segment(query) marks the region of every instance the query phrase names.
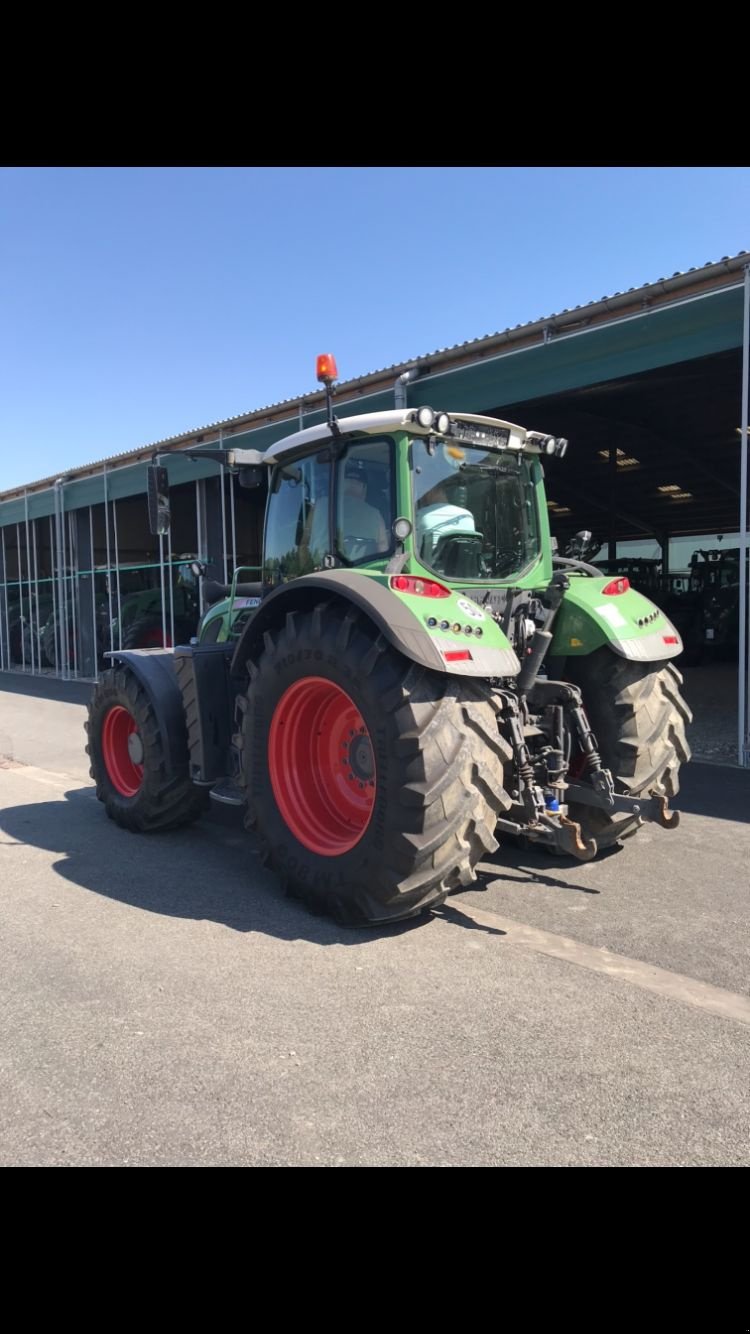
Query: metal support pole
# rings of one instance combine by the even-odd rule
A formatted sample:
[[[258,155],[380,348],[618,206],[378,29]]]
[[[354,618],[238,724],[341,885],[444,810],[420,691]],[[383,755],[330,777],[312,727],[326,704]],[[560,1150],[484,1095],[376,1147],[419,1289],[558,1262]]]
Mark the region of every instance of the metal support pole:
[[[54,578],[57,591],[56,604],[55,631],[55,665],[56,675],[60,677],[62,670],[62,628],[64,617],[64,611],[62,579],[62,560],[60,542],[59,519],[59,483],[55,482],[54,494]]]
[[[172,551],[171,528],[167,532],[167,550],[169,577],[170,630],[171,630],[171,643],[174,648],[175,642],[174,594],[174,575]]]
[[[29,623],[30,656],[31,660],[30,665],[32,674],[35,674],[35,663],[36,655],[34,649],[34,606],[35,600],[32,594],[31,565],[31,554],[28,507],[28,494],[25,489],[24,494],[26,547],[27,583],[29,606],[28,625]]]
[[[77,679],[79,658],[78,645],[78,591],[77,551],[74,539],[73,516],[69,512],[68,517],[68,540],[70,556],[70,597],[71,619],[73,642],[73,674]]]
[[[61,566],[62,574],[63,603],[64,617],[61,629],[63,647],[62,658],[64,680],[69,679],[70,673],[69,644],[69,588],[67,578],[67,571],[69,562],[65,530],[64,491],[64,483],[61,483],[59,500],[60,506],[59,520],[60,528],[60,541],[62,556],[62,562]]]
[[[52,516],[49,516],[50,565],[50,576],[52,588],[53,610],[53,626],[55,634],[55,644],[57,641],[57,624],[58,620],[57,609],[57,584],[55,562],[55,544],[53,523]]]
[[[115,565],[116,593],[118,632],[118,649],[122,649],[122,626],[121,603],[119,548],[116,507],[116,501],[113,497],[112,504],[114,547]]]
[[[164,576],[164,536],[160,534],[159,539],[160,578],[161,600],[162,624],[162,647],[166,647],[166,640],[167,636],[166,625],[165,577]]]
[[[221,467],[221,515],[222,537],[223,580],[226,585],[228,578],[227,546],[226,535],[226,487],[225,480],[226,472],[224,464],[222,462]],[[220,429],[219,442],[219,448],[223,449],[223,431]]]
[[[659,541],[661,552],[662,564],[661,585],[664,592],[668,591],[670,571],[670,535],[668,531],[662,531],[659,535]]]
[[[94,678],[98,678],[99,661],[97,613],[96,606],[94,537],[93,526],[93,507],[89,506],[90,559],[91,571],[92,617],[94,640]]]
[[[205,526],[202,511],[202,491],[201,482],[196,479],[196,517],[198,552],[199,558],[206,563],[208,558],[207,547],[207,540],[204,545],[205,531]],[[199,617],[202,617],[204,610],[203,587],[203,580],[199,579]]]
[[[748,732],[748,698],[750,694],[750,665],[748,658],[748,465],[748,383],[750,367],[750,265],[744,266],[743,345],[741,405],[741,466],[740,489],[740,558],[738,692],[738,761],[741,766],[750,767],[750,736]]]
[[[0,527],[0,536],[3,540],[3,550],[2,561],[0,564],[0,670],[6,670],[5,643],[4,610],[7,604],[7,592],[4,547],[4,529]]]
[[[66,556],[63,515],[64,515],[63,479],[57,479],[54,485],[57,553],[58,605],[58,642],[59,646],[58,667],[58,675],[62,674],[62,679],[68,679],[68,634],[67,593],[65,572]]]
[[[107,571],[106,581],[107,585],[109,620],[109,643],[110,651],[114,651],[112,590],[109,519],[108,484],[107,467],[105,462],[103,466],[104,508],[106,547]],[[120,619],[118,610],[118,629]]]
[[[8,603],[8,573],[5,540],[5,527],[1,530],[2,540],[4,592],[5,628],[5,656],[4,660],[6,670],[10,670],[12,665],[10,653],[10,637]]]
[[[24,611],[23,594],[22,553],[20,534],[20,526],[17,522],[16,526],[17,548],[18,581],[19,595],[20,640],[21,652],[21,666],[23,671],[26,671],[25,637],[23,631]]]
[[[228,564],[226,534],[226,479],[225,466],[221,463],[221,510],[222,544],[223,578],[225,585],[228,580]]]
[[[41,626],[39,612],[39,589],[38,566],[38,544],[37,537],[36,520],[32,520],[32,530],[33,538],[32,542],[33,556],[37,630],[35,639],[37,659],[37,669],[41,675],[42,670],[42,641]]]
[[[231,525],[232,547],[232,573],[235,573],[237,566],[236,522],[235,503],[235,482],[233,477],[230,477],[230,505]]]
[[[617,555],[616,495],[617,487],[617,448],[610,443],[608,463],[609,467],[610,498],[609,517],[608,562],[615,562]]]

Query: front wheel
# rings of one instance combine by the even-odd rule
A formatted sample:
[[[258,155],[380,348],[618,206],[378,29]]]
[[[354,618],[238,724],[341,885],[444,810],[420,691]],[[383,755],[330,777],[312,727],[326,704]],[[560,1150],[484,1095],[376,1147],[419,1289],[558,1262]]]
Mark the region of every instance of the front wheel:
[[[494,830],[498,813],[511,804],[503,785],[503,767],[511,758],[510,748],[500,735],[492,695],[482,682],[435,674],[408,661],[386,643],[364,616],[337,603],[287,615],[284,626],[265,635],[264,651],[253,664],[242,733],[243,764],[248,803],[247,825],[259,833],[268,859],[288,889],[315,911],[327,912],[346,924],[387,922],[409,917],[442,902],[451,891],[472,882],[477,863],[497,847]]]
[[[91,699],[86,727],[91,777],[95,780],[97,797],[104,805],[109,817],[121,826],[132,831],[143,832],[172,829],[197,819],[203,807],[202,793],[190,781],[186,763],[175,771],[168,770],[159,726],[148,695],[133,673],[125,666],[102,673]]]
[[[604,647],[587,657],[568,660],[567,678],[581,689],[584,708],[597,739],[603,766],[611,771],[616,791],[633,796],[646,795],[654,789],[672,799],[679,790],[679,770],[692,754],[686,738],[686,728],[693,716],[680,690],[684,678],[672,663],[647,663],[623,659]],[[636,832],[642,821],[635,815],[610,816],[600,808],[571,803],[569,816],[581,825],[584,836],[595,839],[600,850]],[[572,756],[571,777],[583,769],[582,756]]]

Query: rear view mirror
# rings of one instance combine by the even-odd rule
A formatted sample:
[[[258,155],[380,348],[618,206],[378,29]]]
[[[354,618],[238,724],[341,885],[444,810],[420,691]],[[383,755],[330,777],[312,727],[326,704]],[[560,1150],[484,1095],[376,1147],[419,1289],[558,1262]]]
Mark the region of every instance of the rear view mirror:
[[[267,469],[261,466],[244,466],[239,469],[238,480],[240,486],[245,489],[257,489],[261,487],[265,484],[267,476]]]
[[[593,537],[591,532],[587,530],[581,530],[568,542],[565,551],[566,557],[582,560],[592,557],[599,551],[602,544],[599,540]]]
[[[151,534],[164,535],[169,531],[171,514],[170,513],[168,472],[165,467],[157,465],[149,465],[147,472],[149,523]]]

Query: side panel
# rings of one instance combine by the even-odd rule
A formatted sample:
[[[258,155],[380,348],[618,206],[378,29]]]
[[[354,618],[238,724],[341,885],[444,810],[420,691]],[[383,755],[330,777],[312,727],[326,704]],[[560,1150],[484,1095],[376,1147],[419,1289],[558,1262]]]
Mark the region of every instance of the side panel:
[[[242,625],[254,616],[261,601],[260,597],[239,595],[232,601],[230,597],[225,598],[209,607],[202,618],[197,633],[200,644],[213,643],[224,643],[231,639],[237,638]]]
[[[229,667],[232,650],[228,645],[210,643],[206,645],[181,646],[175,650],[174,661],[176,676],[181,692],[188,737],[190,777],[197,784],[210,784],[227,774],[234,692],[230,688]]]
[[[106,655],[114,664],[122,663],[130,669],[145,689],[153,706],[165,751],[165,756],[170,770],[186,769],[188,764],[188,750],[185,717],[181,693],[175,672],[174,657],[172,650],[152,649],[117,650]]]
[[[572,576],[554,625],[554,636],[550,651],[552,657],[586,656],[605,644],[622,657],[645,661],[656,661],[674,658],[682,652],[683,644],[678,632],[661,610],[647,598],[632,588],[623,594],[605,595],[601,591],[611,580],[611,575],[600,578]]]
[[[387,575],[358,573],[346,570],[336,570],[302,577],[278,588],[264,600],[240,639],[232,665],[232,673],[241,672],[268,628],[286,615],[287,611],[307,608],[328,595],[347,600],[368,616],[390,644],[406,657],[436,672],[480,678],[514,676],[520,671],[520,664],[506,637],[493,618],[457,592],[445,598],[433,599],[392,591]],[[460,659],[446,658],[446,654],[467,654]],[[430,619],[437,621],[434,626],[427,625]],[[474,634],[479,627],[481,638]]]

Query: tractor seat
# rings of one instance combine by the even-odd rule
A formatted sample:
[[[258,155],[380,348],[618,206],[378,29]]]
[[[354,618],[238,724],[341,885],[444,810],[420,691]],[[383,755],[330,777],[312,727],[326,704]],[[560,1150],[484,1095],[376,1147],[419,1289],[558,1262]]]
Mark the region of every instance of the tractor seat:
[[[441,573],[447,578],[481,578],[481,557],[483,545],[483,535],[478,533],[453,533],[442,536],[436,544],[431,557],[432,568]]]
[[[213,580],[205,580],[203,586],[203,594],[206,604],[210,606],[215,604],[231,595],[231,584],[222,584]],[[261,582],[252,583],[240,583],[236,585],[235,593],[237,597],[261,597],[263,586]]]

